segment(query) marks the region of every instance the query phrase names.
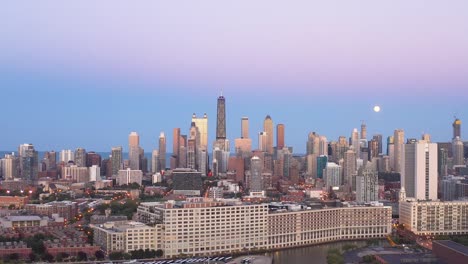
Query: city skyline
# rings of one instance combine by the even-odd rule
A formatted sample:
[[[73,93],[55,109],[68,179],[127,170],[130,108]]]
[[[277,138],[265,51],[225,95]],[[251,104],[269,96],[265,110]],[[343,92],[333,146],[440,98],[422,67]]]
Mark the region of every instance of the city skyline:
[[[332,132],[337,137],[333,137],[320,131],[330,131],[330,129],[325,123],[316,129],[307,131],[301,131],[294,133],[291,131],[293,135],[304,134],[302,138],[296,139],[289,138],[288,122],[283,120],[277,122],[272,116],[271,118],[276,131],[276,125],[283,124],[285,146],[294,147],[294,153],[301,154],[306,153],[307,134],[311,132],[317,132],[327,137],[328,142],[334,141],[338,141],[340,136],[344,136],[349,139],[354,129],[358,129],[357,125],[349,129],[349,133],[343,132],[344,128],[340,130]],[[382,133],[375,128],[371,127],[367,130],[370,125],[366,120],[360,120],[360,126],[365,125],[368,140],[371,140],[374,135],[381,134],[385,140],[389,136],[393,136],[394,130],[401,129],[405,132],[404,139],[411,138],[420,139],[423,134],[430,134],[433,142],[450,142],[453,131],[452,123],[447,122],[446,126],[438,127],[443,134],[434,134],[426,130],[421,130],[420,134],[413,130],[411,134],[403,127],[399,127]],[[249,118],[249,124],[248,128],[249,134],[257,134],[264,131],[264,119],[260,117],[257,123],[253,123],[251,118],[246,115],[240,117],[233,120],[229,116],[228,110],[226,110],[226,122],[230,121],[226,126],[227,139],[234,142],[234,139],[242,137],[241,127],[243,118]],[[82,147],[100,152],[109,152],[113,146],[123,146],[124,152],[130,152],[127,146],[128,138],[124,138],[121,142],[112,143],[108,149],[104,149],[94,148],[88,144],[80,145],[73,145],[73,142],[68,142],[61,148],[42,149],[43,145],[55,145],[53,141],[46,144],[41,144],[26,141],[22,142],[13,142],[11,148],[0,149],[0,151],[16,151],[18,145],[23,143],[34,144],[39,151],[74,149]],[[151,135],[150,139],[142,137],[138,139],[144,142],[141,146],[145,151],[145,153],[151,153],[151,151],[158,148],[160,132],[168,134],[166,130],[162,130],[155,135]],[[205,111],[203,115],[208,119],[208,149],[211,154],[212,143],[215,139],[216,129],[216,113],[213,118],[210,118],[209,111]],[[169,129],[171,131],[177,128],[180,135],[188,135],[190,132],[190,125],[186,128],[180,126]],[[379,121],[382,112],[375,112],[371,109],[368,109],[369,115],[373,117],[373,121]],[[186,123],[192,124],[195,112],[191,115],[187,114],[186,118]],[[463,126],[463,120],[456,116],[461,124],[461,139],[465,141]],[[166,148],[173,148],[173,137],[170,137]],[[277,132],[273,133],[273,144],[276,148]],[[140,132],[135,129],[126,132],[126,137],[131,133],[137,132],[140,136]],[[226,108],[229,109],[230,105],[230,100],[226,97]],[[258,139],[253,139],[252,145],[258,146]],[[252,127],[257,128],[257,131],[252,131]],[[99,143],[110,144],[107,142],[97,142]],[[455,120],[453,115],[451,122]],[[231,153],[236,152],[232,148]],[[28,136],[35,136],[33,133]],[[295,143],[290,145],[290,141]],[[149,144],[149,141],[155,141]],[[233,128],[230,130],[231,124]],[[267,113],[267,118],[270,117]],[[257,149],[254,146],[253,150]]]
[[[0,150],[14,150],[20,143],[31,142],[40,150],[84,147],[98,151],[107,151],[117,145],[124,145],[128,132],[137,131],[141,136],[141,145],[147,152],[157,147],[158,136],[162,130],[170,136],[173,128],[180,127],[183,134],[188,134],[191,114],[208,115],[209,146],[215,138],[216,105],[213,100],[222,92],[226,98],[226,119],[227,135],[231,142],[239,136],[241,116],[249,117],[251,136],[261,131],[263,118],[270,114],[275,124],[285,123],[286,145],[294,147],[296,153],[304,153],[308,133],[315,131],[333,141],[341,135],[348,136],[364,119],[368,126],[368,138],[376,133],[391,135],[394,129],[403,128],[408,136],[417,137],[424,132],[432,134],[433,141],[450,141],[450,124],[456,114],[462,121],[468,119],[468,112],[463,106],[468,96],[468,55],[467,18],[463,11],[468,7],[467,1],[452,1],[450,5],[434,1],[395,1],[386,4],[364,1],[358,6],[351,3],[314,3],[299,1],[295,5],[258,1],[249,4],[235,3],[228,6],[214,1],[187,4],[184,10],[174,3],[145,2],[140,5],[95,3],[92,11],[83,3],[65,4],[53,0],[34,4],[26,11],[19,3],[3,3],[0,14],[7,26],[1,27],[2,45],[0,52],[0,85],[4,114]],[[371,110],[376,105],[383,107],[379,114]],[[467,138],[466,132],[462,132],[462,138]]]

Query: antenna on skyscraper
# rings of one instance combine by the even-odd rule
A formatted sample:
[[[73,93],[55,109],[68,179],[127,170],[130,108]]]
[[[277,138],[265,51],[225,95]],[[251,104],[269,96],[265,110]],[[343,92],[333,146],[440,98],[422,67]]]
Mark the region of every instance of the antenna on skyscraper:
[[[223,95],[223,89],[221,89],[220,94],[221,98]]]

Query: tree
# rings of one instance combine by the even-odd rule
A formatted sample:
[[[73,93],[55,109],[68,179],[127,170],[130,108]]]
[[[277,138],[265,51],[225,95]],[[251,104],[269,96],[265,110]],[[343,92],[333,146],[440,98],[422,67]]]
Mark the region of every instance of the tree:
[[[20,259],[18,258],[20,257],[18,253],[12,253],[8,255],[8,260],[14,262],[15,262]]]
[[[88,258],[86,253],[82,251],[79,251],[77,254],[77,260],[80,261],[86,261]]]
[[[123,258],[123,252],[117,251],[115,252],[111,252],[109,255],[109,259],[112,260],[122,260]]]
[[[8,207],[9,210],[12,210],[16,208],[15,204],[10,204]]]
[[[105,257],[105,253],[101,250],[99,250],[95,252],[95,256],[97,260],[103,260]]]
[[[164,253],[163,250],[159,249],[157,251],[156,249],[155,255],[156,253],[156,257],[161,258],[162,257]]]
[[[36,254],[32,252],[32,253],[29,254],[29,260],[32,262],[36,262],[37,260],[38,259]]]
[[[43,258],[43,260],[47,261],[48,262],[53,262],[54,260],[54,256],[49,253],[46,253]]]

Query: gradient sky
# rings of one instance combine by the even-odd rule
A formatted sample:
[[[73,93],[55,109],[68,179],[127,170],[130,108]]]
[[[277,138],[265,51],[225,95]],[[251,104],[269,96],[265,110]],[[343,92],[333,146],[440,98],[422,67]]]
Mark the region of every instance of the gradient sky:
[[[360,126],[361,120],[367,121],[369,134],[378,133],[388,136],[397,128],[404,128],[408,137],[419,137],[422,132],[430,133],[435,141],[451,140],[451,125],[454,114],[468,123],[468,0],[440,1],[422,0],[406,1],[202,1],[25,1],[17,0],[0,3],[0,103],[3,121],[0,128],[0,150],[15,150],[20,143],[33,143],[40,150],[84,147],[88,150],[107,151],[113,146],[122,145],[126,148],[129,131],[137,131],[141,136],[141,144],[147,152],[156,147],[160,130],[165,132],[172,143],[172,128],[179,127],[188,134],[192,112],[208,114],[210,143],[215,137],[216,99],[222,89],[227,101],[227,121],[228,137],[232,140],[240,135],[240,117],[247,116],[251,119],[250,133],[257,147],[257,133],[261,131],[264,117],[269,113],[274,122],[286,124],[286,144],[294,147],[296,152],[304,152],[308,132],[315,131],[335,141],[339,135],[349,136],[353,128]],[[380,104],[383,112],[376,114],[371,111],[374,104]],[[462,137],[468,138],[466,130],[462,129]]]

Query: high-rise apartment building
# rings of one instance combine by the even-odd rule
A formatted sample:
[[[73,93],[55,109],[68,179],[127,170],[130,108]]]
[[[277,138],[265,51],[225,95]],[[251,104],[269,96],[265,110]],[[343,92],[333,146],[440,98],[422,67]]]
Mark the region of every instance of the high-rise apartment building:
[[[318,157],[317,158],[317,178],[323,179],[324,177],[324,170],[326,167],[328,163],[328,157],[323,155]]]
[[[43,163],[44,163],[46,167],[46,171],[48,171],[55,170],[57,167],[57,159],[56,152],[54,151],[49,151],[44,154]]]
[[[276,147],[279,151],[279,149],[283,149],[285,146],[285,125],[283,124],[278,124],[276,128],[277,132],[276,130],[277,141],[276,143]]]
[[[394,144],[394,171],[400,173],[404,170],[405,167],[404,162],[404,156],[403,158],[404,152],[404,146],[405,142],[404,137],[404,130],[400,129],[396,129],[394,132],[393,142]]]
[[[328,162],[324,170],[323,175],[326,188],[339,187],[343,184],[342,182],[341,169],[342,169],[340,165],[336,164],[337,163]]]
[[[89,151],[91,152],[86,153],[86,158],[85,167],[90,167],[94,165],[100,166],[102,162],[102,158],[101,155],[93,151]]]
[[[31,144],[23,144],[19,146],[19,169],[20,177],[25,180],[35,180],[37,176],[38,172],[38,166],[39,162],[38,157],[38,152],[33,148],[35,147]]]
[[[199,136],[199,139],[197,143],[200,148],[208,149],[208,118],[206,113],[204,113],[203,117],[197,117],[195,113],[194,113],[192,117],[192,123],[194,123],[198,131]]]
[[[248,117],[242,117],[241,120],[241,138],[244,139],[250,138],[249,137],[249,121]]]
[[[159,154],[159,150],[154,150],[152,151],[151,166],[151,171],[153,174],[156,173],[160,172],[161,168],[159,166],[159,161],[160,159]]]
[[[365,168],[361,169],[356,177],[356,201],[362,203],[366,203],[374,201],[378,201],[379,184],[378,183],[378,175],[376,171],[372,169],[370,161]]]
[[[101,169],[100,167],[96,165],[92,165],[92,166],[88,168],[89,174],[89,181],[101,181]]]
[[[320,145],[319,135],[315,132],[312,132],[308,134],[308,139],[306,147],[307,151],[307,154],[315,154],[319,155],[319,151]]]
[[[273,131],[273,122],[270,116],[268,114],[265,119],[263,124],[263,128],[266,133],[266,152],[270,153],[268,154],[273,154]]]
[[[129,165],[130,169],[135,170],[139,170],[140,168],[140,152],[139,139],[139,135],[135,132],[131,132],[129,136]]]
[[[358,128],[354,128],[352,133],[351,136],[350,140],[350,144],[353,148],[354,146],[354,150],[356,153],[356,157],[360,157],[360,151],[361,147],[360,144],[359,133],[357,129]]]
[[[119,185],[127,185],[132,183],[136,183],[140,185],[142,184],[142,180],[143,174],[141,170],[132,170],[129,168],[125,170],[120,170],[116,179],[116,184]]]
[[[264,132],[259,132],[258,137],[258,148],[260,151],[267,152],[268,148],[268,136],[267,132],[263,131]]]
[[[75,165],[69,165],[71,166],[66,166],[62,167],[62,178],[70,181],[76,183],[82,183],[89,182],[89,172],[87,167],[79,167]]]
[[[249,188],[250,192],[259,192],[263,191],[263,186],[264,188],[262,176],[263,166],[263,162],[259,157],[255,156],[251,159],[250,171],[250,175]]]
[[[161,132],[159,138],[159,167],[161,170],[165,170],[166,168],[166,138],[164,132]]]
[[[378,150],[377,154],[383,154],[383,138],[381,134],[376,134],[374,135],[373,136],[373,140],[375,140],[377,142],[378,146]]]
[[[12,180],[17,177],[18,177],[18,171],[19,161],[18,157],[14,156],[12,152],[11,156],[10,154],[6,154],[4,158],[3,160],[2,158],[2,174],[4,179],[7,180]]]
[[[113,176],[117,176],[120,169],[121,170],[123,167],[123,148],[120,146],[116,147],[113,147],[111,150],[111,164],[112,170],[111,175]]]
[[[353,148],[351,148],[346,152],[344,156],[343,167],[343,178],[346,183],[354,190],[356,190],[355,176],[357,175],[357,164],[356,160],[357,160],[356,154]]]
[[[85,149],[83,148],[77,148],[75,151],[75,155],[74,153],[75,159],[74,158],[75,165],[77,165],[79,167],[85,167],[87,166],[86,161],[86,154],[87,154]]]
[[[62,150],[60,153],[60,162],[67,163],[71,161],[74,162],[74,152],[71,150]]]
[[[438,180],[437,167],[438,157],[437,144],[421,140],[418,142],[404,145],[404,154],[403,152],[405,166],[402,175],[402,186],[406,192],[406,196],[420,200],[437,200],[437,190]]]

